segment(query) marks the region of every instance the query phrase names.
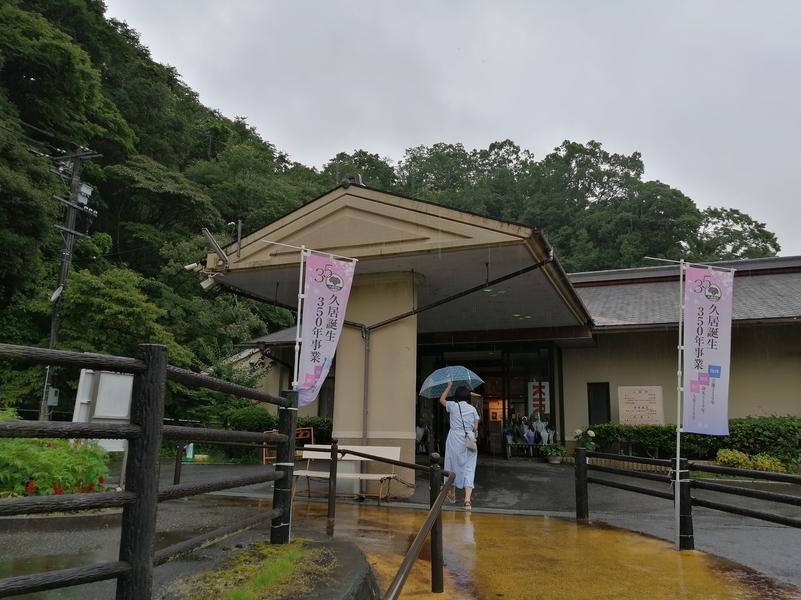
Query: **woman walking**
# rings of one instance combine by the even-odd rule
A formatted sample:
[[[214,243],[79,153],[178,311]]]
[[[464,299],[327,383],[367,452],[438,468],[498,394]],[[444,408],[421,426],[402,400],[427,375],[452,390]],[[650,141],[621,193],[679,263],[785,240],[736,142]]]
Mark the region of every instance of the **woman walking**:
[[[475,441],[480,418],[476,410],[470,403],[470,393],[467,387],[457,387],[454,394],[455,400],[448,400],[453,383],[449,381],[439,400],[450,416],[450,430],[447,437],[445,453],[445,470],[454,472],[456,476],[454,486],[460,489],[465,489],[464,506],[466,510],[471,510],[472,506],[471,499],[474,486],[474,479],[477,460],[477,453]],[[448,494],[448,498],[451,503],[456,502],[455,491],[452,487]]]

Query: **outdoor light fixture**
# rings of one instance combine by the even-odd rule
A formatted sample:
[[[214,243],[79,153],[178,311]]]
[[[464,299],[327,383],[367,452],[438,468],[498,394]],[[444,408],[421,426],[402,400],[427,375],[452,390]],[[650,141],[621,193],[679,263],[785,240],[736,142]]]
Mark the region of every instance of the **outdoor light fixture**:
[[[217,280],[216,282],[215,277],[210,275],[204,280],[199,283],[203,291],[208,291],[218,285]]]

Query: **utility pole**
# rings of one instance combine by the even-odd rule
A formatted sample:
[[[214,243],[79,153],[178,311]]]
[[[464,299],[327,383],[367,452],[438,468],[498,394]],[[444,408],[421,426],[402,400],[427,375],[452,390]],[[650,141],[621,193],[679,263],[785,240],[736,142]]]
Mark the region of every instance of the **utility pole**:
[[[75,237],[90,237],[75,229],[78,212],[82,212],[91,217],[97,216],[97,212],[86,206],[91,188],[83,187],[80,178],[84,159],[101,156],[91,151],[82,151],[70,156],[59,157],[60,162],[72,160],[69,189],[69,197],[53,196],[67,207],[63,226],[55,225],[55,228],[61,232],[63,240],[61,264],[58,281],[58,285],[51,298],[53,305],[49,343],[49,348],[54,348],[58,342],[61,318],[61,308],[71,264]],[[49,404],[51,384],[55,370],[51,365],[46,367],[44,390],[40,406],[39,420],[45,421],[49,419]]]

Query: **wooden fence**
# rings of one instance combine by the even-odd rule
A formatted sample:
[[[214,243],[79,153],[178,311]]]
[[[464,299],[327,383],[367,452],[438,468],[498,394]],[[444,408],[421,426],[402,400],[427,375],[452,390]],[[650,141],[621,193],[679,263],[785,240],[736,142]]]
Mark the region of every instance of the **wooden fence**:
[[[293,391],[279,398],[254,389],[168,365],[166,348],[162,345],[140,344],[134,358],[82,353],[0,344],[0,361],[105,370],[134,374],[130,424],[114,424],[19,421],[0,422],[0,438],[126,439],[130,442],[125,473],[126,491],[19,498],[0,500],[0,516],[123,507],[119,560],[80,567],[0,579],[0,598],[110,579],[117,579],[116,600],[142,600],[152,597],[154,568],[182,553],[196,548],[209,541],[271,520],[271,542],[283,544],[289,542],[297,399]],[[157,506],[159,502],[274,480],[273,507],[242,522],[225,526],[154,552]],[[277,446],[277,461],[274,468],[258,475],[197,484],[181,484],[158,489],[159,456],[163,439],[182,441],[227,442]],[[168,379],[191,388],[205,388],[276,405],[280,408],[278,433],[260,433],[171,426],[163,425],[165,386]]]

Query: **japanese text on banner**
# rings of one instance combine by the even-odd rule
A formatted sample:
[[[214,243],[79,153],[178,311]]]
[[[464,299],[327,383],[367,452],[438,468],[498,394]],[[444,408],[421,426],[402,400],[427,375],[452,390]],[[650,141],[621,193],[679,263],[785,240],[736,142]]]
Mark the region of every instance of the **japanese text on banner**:
[[[301,325],[301,346],[297,389],[299,393],[298,402],[300,406],[308,405],[316,398],[332,364],[343,325],[355,267],[355,262],[334,259],[323,255],[309,254],[306,259],[304,298]]]
[[[729,271],[716,271],[705,267],[686,267],[684,302],[685,306],[684,323],[683,400],[683,431],[713,435],[728,435],[728,394],[729,388],[732,303],[734,273]]]

